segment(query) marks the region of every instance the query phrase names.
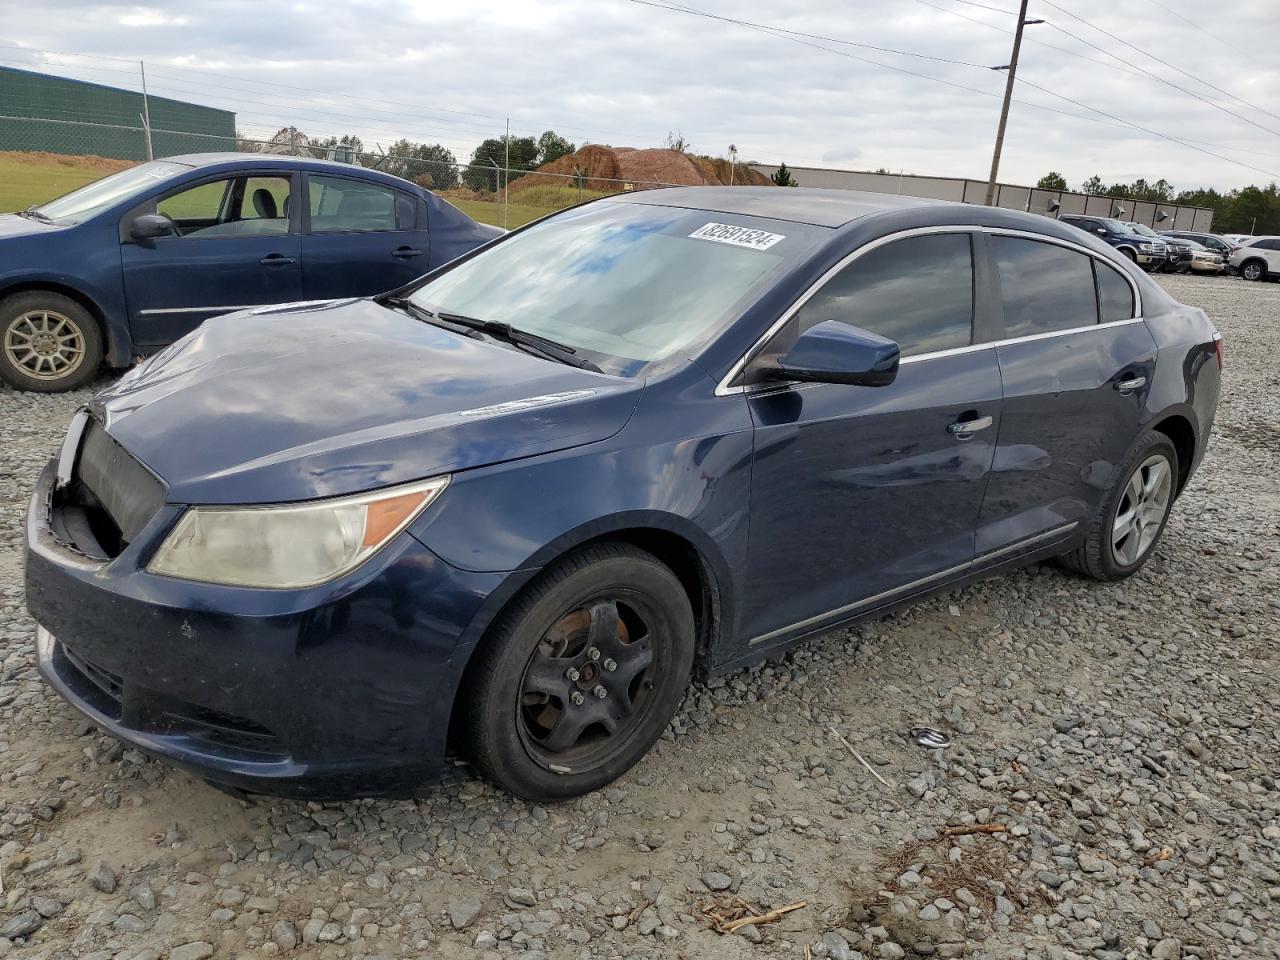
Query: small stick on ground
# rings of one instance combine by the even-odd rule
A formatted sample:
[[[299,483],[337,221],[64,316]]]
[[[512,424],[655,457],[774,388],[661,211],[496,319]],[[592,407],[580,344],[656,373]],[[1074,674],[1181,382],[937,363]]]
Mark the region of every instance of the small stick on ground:
[[[976,834],[989,834],[1006,832],[1006,825],[999,823],[987,823],[945,827],[940,832],[943,837],[951,837]]]
[[[801,900],[763,914],[744,917],[725,924],[720,931],[726,934],[732,934],[742,927],[753,924],[757,925],[778,922],[788,913],[807,907],[807,901]]]
[[[888,788],[893,789],[893,785],[878,773],[852,745],[833,725],[829,730],[848,750],[861,764],[870,773],[882,784]]]
[[[804,952],[805,960],[812,960],[812,953],[811,948],[809,944],[805,944]]]

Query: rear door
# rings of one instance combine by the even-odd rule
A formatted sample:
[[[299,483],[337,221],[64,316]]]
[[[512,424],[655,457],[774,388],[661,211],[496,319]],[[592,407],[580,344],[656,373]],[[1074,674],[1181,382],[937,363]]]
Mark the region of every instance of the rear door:
[[[175,341],[211,316],[247,307],[301,300],[300,241],[296,211],[291,211],[291,197],[297,193],[298,176],[274,171],[215,177],[151,199],[130,211],[121,221],[121,262],[134,343],[149,349]],[[159,213],[172,219],[177,234],[139,242],[129,237],[128,224],[142,213]]]
[[[755,425],[750,537],[742,616],[750,631],[746,643],[763,649],[807,625],[858,613],[964,569],[974,558],[974,535],[1000,421],[1000,377],[994,347],[974,347],[976,300],[979,332],[986,326],[982,278],[975,279],[972,245],[983,236],[956,228],[894,240],[855,256],[803,302],[752,365],[785,351],[803,329],[825,320],[840,320],[897,340],[904,356],[895,382],[884,387],[746,382],[746,397]]]
[[[1139,315],[1137,288],[1117,268],[1075,246],[1058,241],[993,231],[988,240],[999,286],[1004,338],[996,350],[1003,387],[1003,413],[996,454],[977,532],[978,561],[984,554],[1066,538],[1091,514],[1139,431],[1141,413],[1154,371],[1157,345]]]
[[[311,173],[307,174],[308,203],[303,248],[302,285],[305,299],[325,299],[354,296],[371,296],[401,286],[428,271],[429,245],[424,206],[408,193],[367,179]]]

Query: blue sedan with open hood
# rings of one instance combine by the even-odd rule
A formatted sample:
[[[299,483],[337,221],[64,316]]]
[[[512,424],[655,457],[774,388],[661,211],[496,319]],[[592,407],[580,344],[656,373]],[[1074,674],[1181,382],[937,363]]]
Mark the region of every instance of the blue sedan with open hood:
[[[124,741],[213,781],[251,791],[318,797],[408,791],[439,772],[448,748],[469,756],[482,774],[525,798],[565,798],[608,784],[641,759],[676,712],[694,670],[728,672],[798,641],[974,579],[1050,557],[1087,576],[1118,581],[1143,567],[1202,457],[1214,419],[1223,354],[1221,338],[1202,311],[1177,303],[1109,246],[1064,224],[1014,211],[849,192],[760,188],[676,188],[596,200],[520,229],[387,296],[252,310],[217,318],[133,370],[77,414],[60,453],[39,478],[27,519],[27,604],[36,621],[39,671],[74,707]]]

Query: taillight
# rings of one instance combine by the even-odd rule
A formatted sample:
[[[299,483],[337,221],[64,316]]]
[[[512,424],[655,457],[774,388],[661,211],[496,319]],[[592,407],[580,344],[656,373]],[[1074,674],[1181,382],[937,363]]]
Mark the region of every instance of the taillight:
[[[1214,344],[1217,361],[1220,371],[1224,367],[1224,340],[1220,334],[1214,339]]]

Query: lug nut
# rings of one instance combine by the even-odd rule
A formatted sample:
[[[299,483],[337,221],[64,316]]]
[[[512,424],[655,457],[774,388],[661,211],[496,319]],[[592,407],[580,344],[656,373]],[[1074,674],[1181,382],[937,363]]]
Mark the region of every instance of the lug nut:
[[[566,671],[566,676],[569,681],[574,682],[578,681],[580,677],[580,672],[575,668],[571,667]]]
[[[601,655],[600,651],[596,648],[592,647],[587,652],[588,657],[593,661],[597,661],[600,659]]]
[[[605,670],[609,672],[614,672],[617,668],[617,662],[611,658],[605,660],[603,665]]]
[[[578,691],[574,691],[571,695],[572,702],[576,705],[581,705],[584,701],[584,697],[582,693]]]
[[[602,685],[598,685],[594,688],[593,692],[596,697],[600,699],[605,699],[607,696],[607,689]]]

